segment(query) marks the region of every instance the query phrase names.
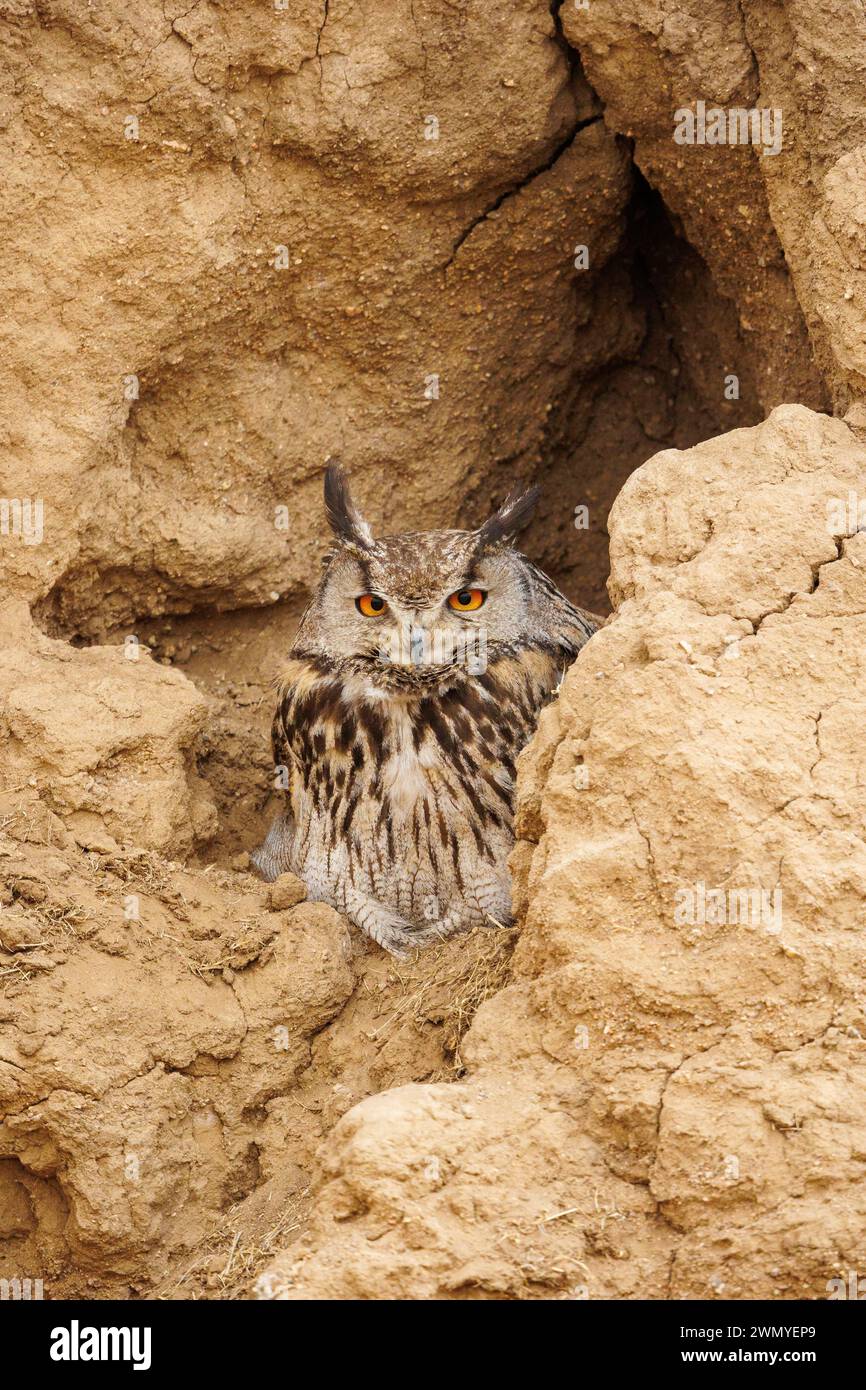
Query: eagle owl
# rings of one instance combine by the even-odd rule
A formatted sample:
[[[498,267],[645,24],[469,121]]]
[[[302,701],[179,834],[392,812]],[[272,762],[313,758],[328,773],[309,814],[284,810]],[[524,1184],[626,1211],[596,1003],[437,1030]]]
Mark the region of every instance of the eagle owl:
[[[316,593],[304,614],[281,681],[273,728],[274,761],[287,777],[287,806],[252,859],[267,880],[289,870],[303,878],[312,899],[328,902],[394,955],[477,926],[508,925],[511,911],[507,859],[513,843],[512,817],[516,757],[533,733],[539,712],[600,620],[570,604],[550,580],[511,544],[533,512],[539,489],[513,493],[479,529],[416,532],[377,539],[352,499],[342,468],[332,461],[325,475],[325,510],[335,538]]]

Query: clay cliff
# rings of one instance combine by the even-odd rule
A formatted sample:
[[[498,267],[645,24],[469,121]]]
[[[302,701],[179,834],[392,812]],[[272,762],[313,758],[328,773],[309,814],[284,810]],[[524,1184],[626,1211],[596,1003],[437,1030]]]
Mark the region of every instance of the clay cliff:
[[[818,8],[793,0],[627,0],[627,4],[394,0],[221,5],[11,0],[0,5],[2,351],[0,374],[0,1277],[43,1277],[47,1296],[293,1297],[825,1297],[827,1279],[864,1263],[863,1135],[864,659],[866,480],[866,29],[853,0]],[[374,524],[386,530],[475,523],[516,479],[540,481],[545,500],[522,545],[578,602],[614,615],[579,657],[520,762],[515,931],[450,942],[405,965],[386,959],[289,879],[262,886],[247,863],[275,804],[269,753],[270,686],[325,551],[319,496],[323,461],[335,453],[350,467]],[[746,142],[707,141],[714,112],[758,113]],[[701,108],[703,138],[673,138]]]

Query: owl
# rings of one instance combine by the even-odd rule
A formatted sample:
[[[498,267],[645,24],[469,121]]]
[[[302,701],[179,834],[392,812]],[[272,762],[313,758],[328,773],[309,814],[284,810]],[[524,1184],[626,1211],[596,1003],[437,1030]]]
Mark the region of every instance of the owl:
[[[266,880],[290,870],[303,879],[311,899],[329,903],[382,947],[397,955],[479,926],[505,926],[512,920],[508,856],[512,847],[515,763],[566,669],[602,620],[571,605],[553,583],[511,544],[533,513],[539,489],[513,493],[477,530],[424,531],[376,538],[352,498],[341,465],[331,461],[325,473],[324,506],[334,540],[318,588],[301,621],[279,684],[273,731],[274,763],[285,772],[287,804],[252,861]]]

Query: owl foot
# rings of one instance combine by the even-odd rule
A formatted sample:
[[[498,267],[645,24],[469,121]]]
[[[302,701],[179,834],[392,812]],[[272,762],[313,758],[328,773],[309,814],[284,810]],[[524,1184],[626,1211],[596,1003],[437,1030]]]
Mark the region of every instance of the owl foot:
[[[348,890],[345,895],[346,901],[344,910],[350,921],[395,957],[406,957],[414,949],[429,945],[442,939],[445,933],[439,924],[420,928],[374,899],[355,890]]]

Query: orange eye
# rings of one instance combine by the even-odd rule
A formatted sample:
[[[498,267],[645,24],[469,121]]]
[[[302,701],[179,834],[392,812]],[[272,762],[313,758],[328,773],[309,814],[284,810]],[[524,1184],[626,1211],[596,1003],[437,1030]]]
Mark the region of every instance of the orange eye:
[[[359,612],[368,617],[377,617],[382,615],[388,608],[387,602],[379,595],[372,593],[366,593],[356,598],[356,606]]]
[[[476,588],[462,589],[450,595],[447,601],[450,608],[455,611],[462,612],[467,612],[479,609],[486,600],[486,592]]]

